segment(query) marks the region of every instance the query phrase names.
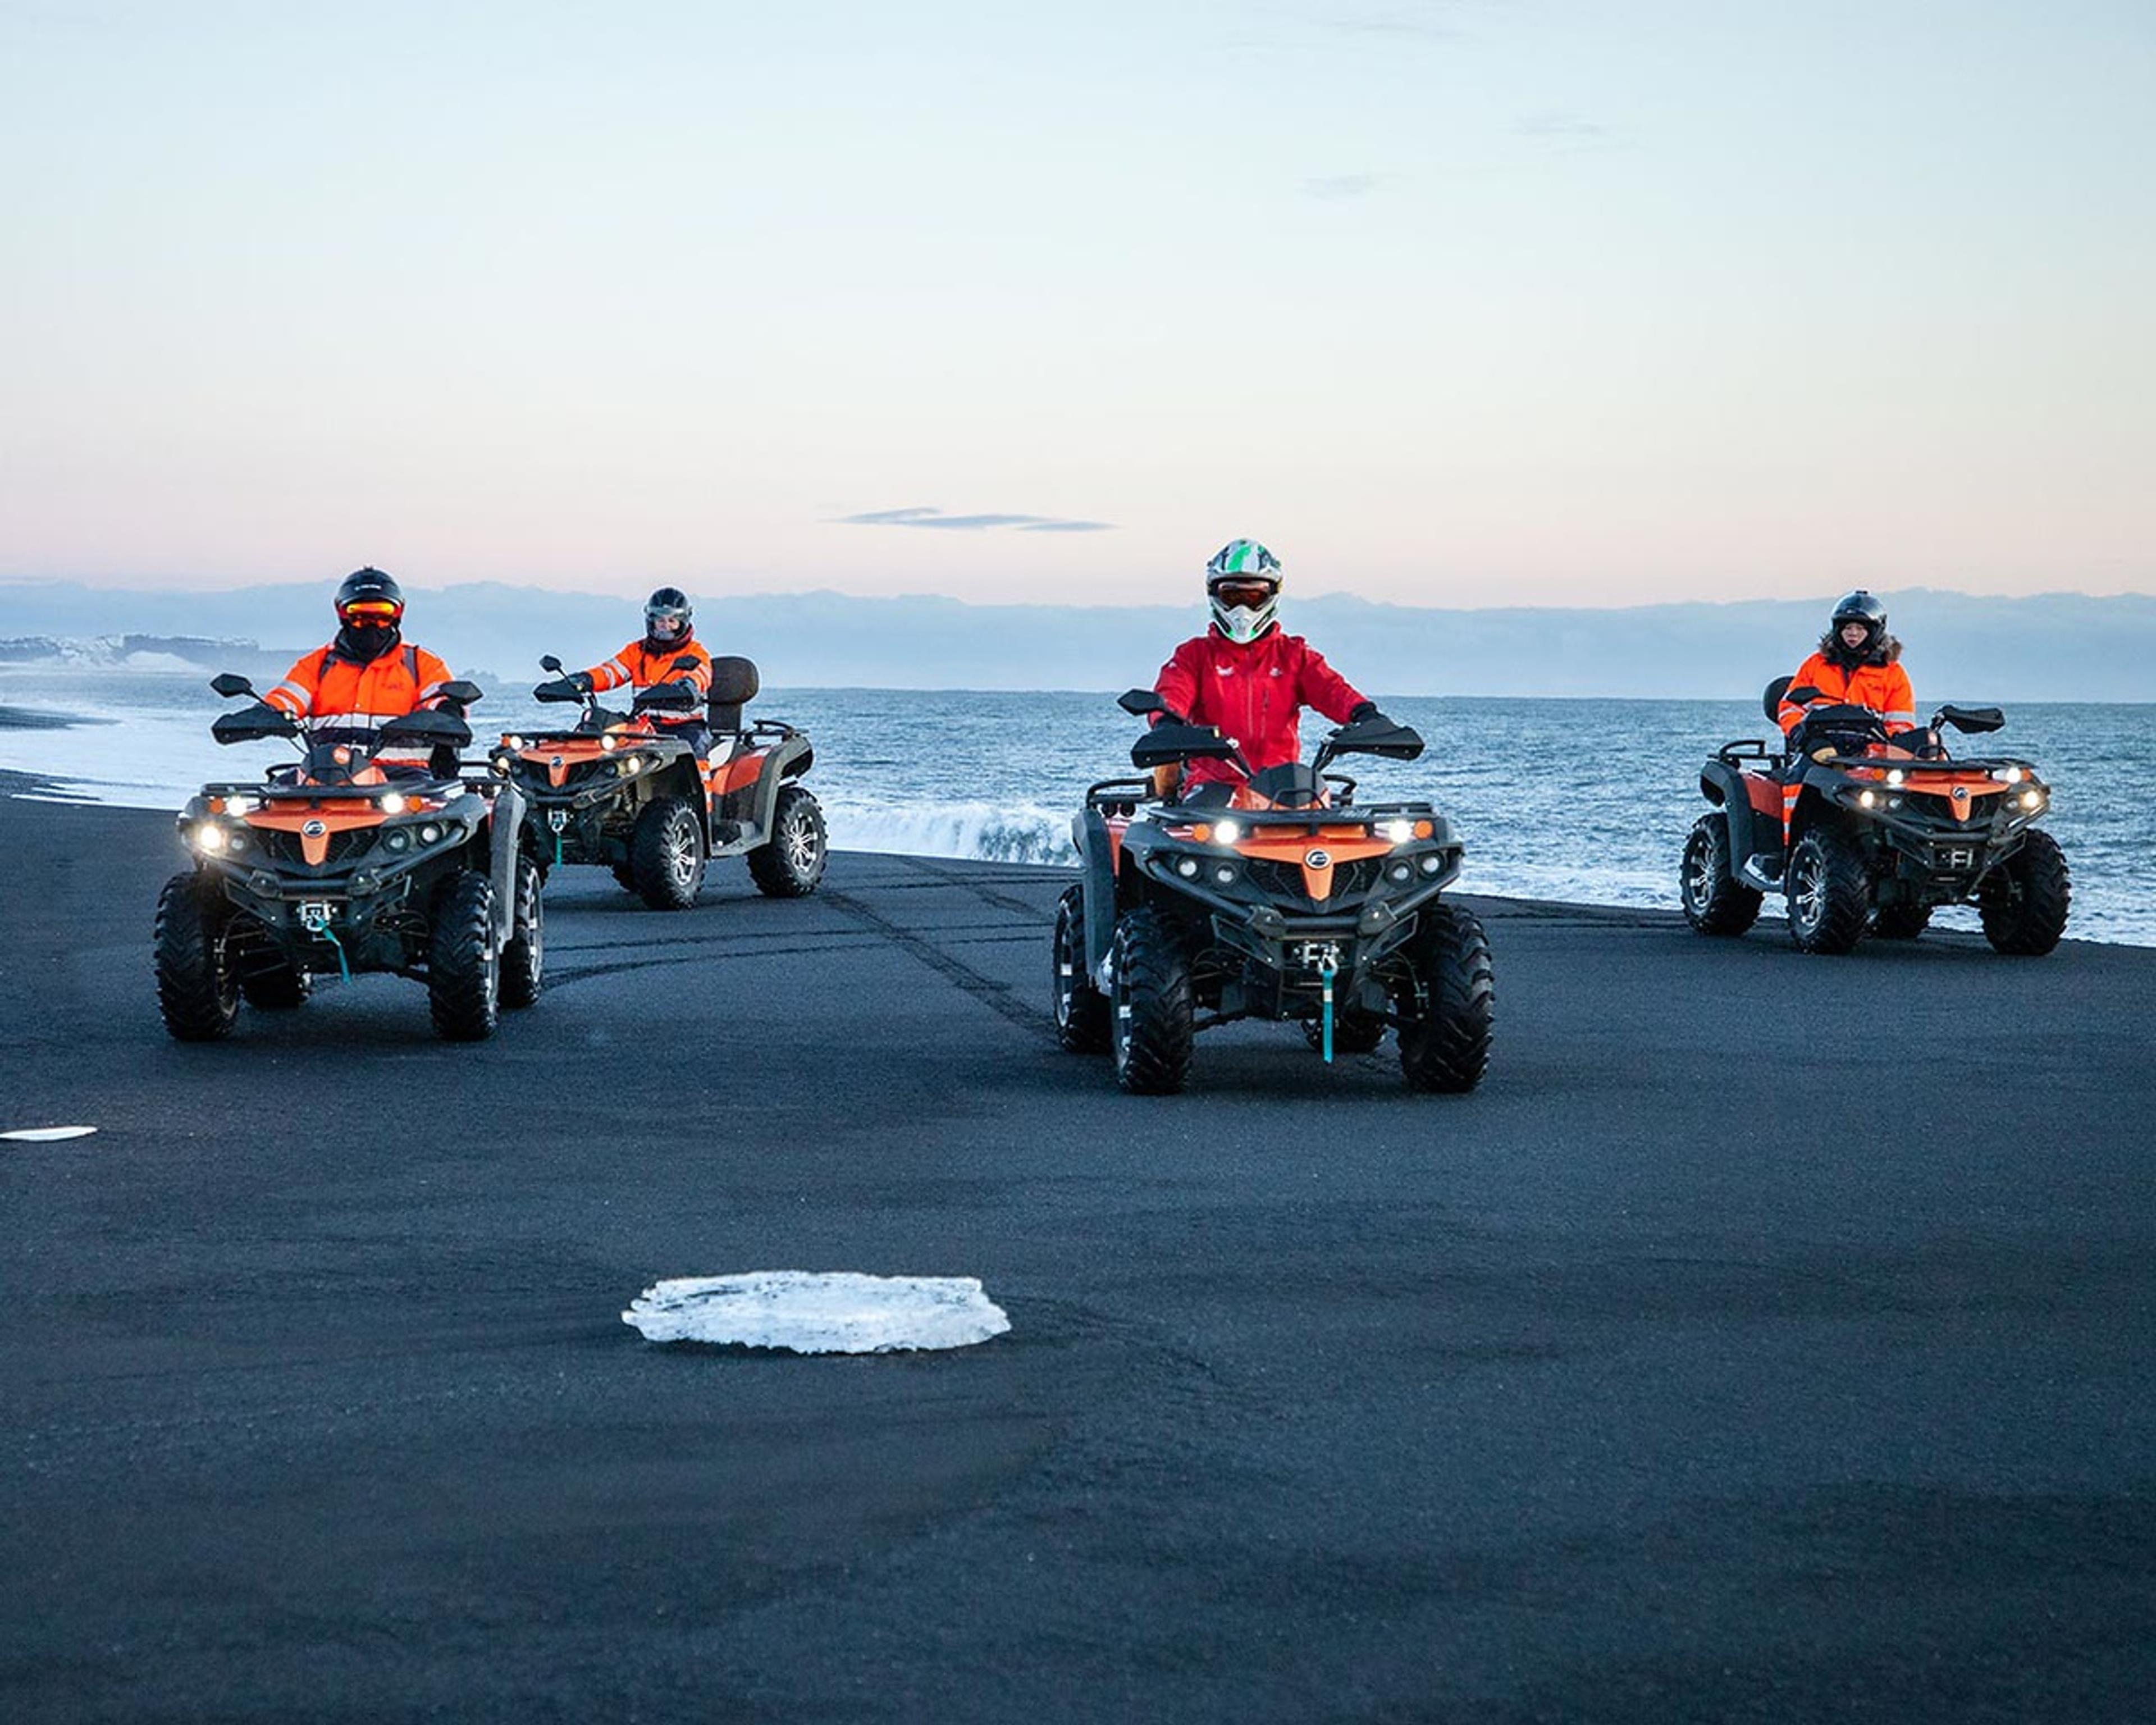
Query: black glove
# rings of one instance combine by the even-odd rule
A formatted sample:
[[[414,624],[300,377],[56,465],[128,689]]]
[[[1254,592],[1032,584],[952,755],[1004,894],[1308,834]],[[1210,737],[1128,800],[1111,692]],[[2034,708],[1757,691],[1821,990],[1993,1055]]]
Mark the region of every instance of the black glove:
[[[1348,722],[1352,725],[1371,721],[1381,722],[1389,726],[1394,723],[1383,714],[1374,701],[1365,700],[1356,706],[1350,712]]]
[[[536,685],[533,691],[534,698],[542,702],[565,702],[579,701],[589,687],[589,678],[583,679],[583,686],[580,688],[578,677],[567,676]]]

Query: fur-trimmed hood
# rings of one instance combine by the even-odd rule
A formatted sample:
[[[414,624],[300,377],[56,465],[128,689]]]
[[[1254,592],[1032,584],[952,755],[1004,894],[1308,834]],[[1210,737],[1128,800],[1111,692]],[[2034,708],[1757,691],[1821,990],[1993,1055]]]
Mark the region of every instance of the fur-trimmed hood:
[[[1852,655],[1841,642],[1839,630],[1832,628],[1820,639],[1819,651],[1832,663],[1850,669],[1862,665],[1884,666],[1897,663],[1902,653],[1902,644],[1890,634],[1883,632],[1869,650],[1860,655]]]

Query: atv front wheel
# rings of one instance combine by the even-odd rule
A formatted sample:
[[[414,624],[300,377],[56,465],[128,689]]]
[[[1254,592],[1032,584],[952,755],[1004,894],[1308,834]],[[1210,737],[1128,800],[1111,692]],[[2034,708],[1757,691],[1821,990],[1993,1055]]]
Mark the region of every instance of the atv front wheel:
[[[1059,900],[1053,942],[1052,981],[1055,1020],[1059,1044],[1066,1051],[1092,1054],[1106,1051],[1110,1044],[1108,999],[1094,986],[1086,967],[1083,887],[1075,884],[1066,890]]]
[[[2032,829],[2025,834],[2021,846],[1987,878],[1979,893],[1979,907],[1983,932],[1997,952],[2011,956],[2042,956],[2053,951],[2062,937],[2068,920],[2071,897],[2070,870],[2061,849],[2048,833]]]
[[[1125,1091],[1135,1094],[1170,1094],[1181,1091],[1188,1079],[1194,1037],[1194,1008],[1188,959],[1181,936],[1170,922],[1152,908],[1138,908],[1117,922],[1111,952],[1111,1027],[1117,1082]]]
[[[521,856],[516,863],[515,883],[516,899],[510,938],[502,949],[499,997],[501,1007],[521,1009],[536,1002],[543,987],[543,924],[542,875],[532,858]]]
[[[1486,1073],[1494,1006],[1494,974],[1487,938],[1476,917],[1464,911],[1438,903],[1425,911],[1412,949],[1416,984],[1412,999],[1401,1003],[1409,1019],[1399,1031],[1399,1055],[1404,1077],[1411,1088],[1427,1092],[1463,1093],[1474,1090]]]
[[[749,872],[760,891],[773,897],[802,897],[814,892],[824,872],[827,857],[827,833],[820,806],[812,793],[799,784],[789,783],[781,788],[775,799],[770,839],[746,853]]]
[[[1920,937],[1928,927],[1934,907],[1925,904],[1904,902],[1879,906],[1873,913],[1870,932],[1873,937],[1893,940],[1913,940]]]
[[[161,892],[154,927],[155,968],[161,1015],[171,1036],[183,1041],[210,1041],[228,1035],[237,1019],[239,999],[239,983],[227,939],[231,915],[213,878],[190,871],[172,878]]]
[[[497,1026],[500,995],[500,958],[494,936],[494,894],[490,880],[483,874],[465,869],[452,875],[439,890],[434,901],[428,966],[430,1012],[438,1034],[451,1040],[479,1040],[490,1036]]]
[[[669,796],[654,798],[638,815],[630,841],[629,866],[634,891],[654,910],[685,910],[693,906],[701,886],[706,866],[704,839],[697,811],[685,798]]]
[[[1681,898],[1685,916],[1697,932],[1716,937],[1740,937],[1753,926],[1760,911],[1763,895],[1734,877],[1727,817],[1711,813],[1697,819],[1686,842],[1680,872]]]
[[[1830,827],[1815,827],[1799,841],[1787,865],[1786,886],[1789,927],[1793,942],[1805,953],[1834,955],[1849,952],[1863,936],[1870,908],[1868,883],[1861,858],[1851,840]]]

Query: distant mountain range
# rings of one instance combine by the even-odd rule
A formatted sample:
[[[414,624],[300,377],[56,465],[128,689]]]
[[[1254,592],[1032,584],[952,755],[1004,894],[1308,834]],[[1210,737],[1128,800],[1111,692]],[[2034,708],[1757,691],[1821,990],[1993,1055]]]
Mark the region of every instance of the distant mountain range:
[[[1373,694],[1748,699],[1772,676],[1793,669],[1821,634],[1831,598],[1599,609],[1518,608],[1453,610],[1376,604],[1344,595],[1289,596],[1283,620]],[[756,659],[767,686],[1114,690],[1148,682],[1175,644],[1204,627],[1200,605],[1094,608],[974,604],[939,597],[865,598],[815,593],[708,598],[698,603],[697,635],[710,649]],[[2156,701],[2156,597],[2057,595],[2008,599],[1916,588],[1892,594],[1892,628],[1904,641],[1919,700]],[[0,663],[73,655],[91,662],[197,664],[254,673],[326,639],[333,629],[326,583],[193,593],[95,588],[69,582],[0,582]],[[542,652],[579,666],[603,658],[641,629],[639,607],[624,599],[492,583],[408,590],[410,635],[483,682],[537,680]]]

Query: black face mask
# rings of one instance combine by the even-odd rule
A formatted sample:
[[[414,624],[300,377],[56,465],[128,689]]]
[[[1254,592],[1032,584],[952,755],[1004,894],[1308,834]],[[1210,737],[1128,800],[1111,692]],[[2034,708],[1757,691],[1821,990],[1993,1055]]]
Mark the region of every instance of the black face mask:
[[[339,655],[361,664],[369,663],[396,649],[401,639],[401,631],[397,627],[377,625],[362,626],[345,625],[339,629],[335,644]]]

